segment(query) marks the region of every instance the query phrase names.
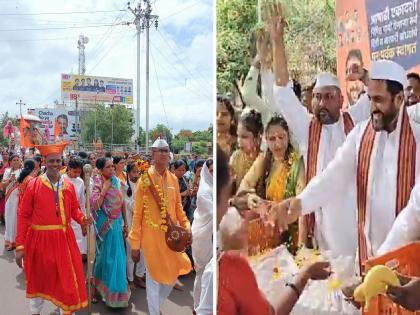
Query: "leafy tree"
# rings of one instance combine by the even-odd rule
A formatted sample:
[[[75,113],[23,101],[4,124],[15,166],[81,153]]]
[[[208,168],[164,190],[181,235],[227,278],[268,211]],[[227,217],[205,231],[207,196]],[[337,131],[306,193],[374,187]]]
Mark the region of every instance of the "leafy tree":
[[[288,25],[285,34],[285,40],[289,69],[296,73],[296,77],[302,82],[306,84],[310,83],[319,70],[336,72],[336,49],[335,26],[335,0],[302,0],[286,1],[282,0]],[[249,69],[250,60],[255,56],[255,31],[264,27],[257,23],[257,0],[217,0],[217,86],[220,93],[232,92],[237,80],[246,75]]]
[[[83,141],[89,143],[93,142],[95,135],[95,119],[96,121],[96,131],[97,137],[101,139],[103,143],[126,144],[130,143],[134,133],[133,124],[133,114],[123,106],[114,106],[113,108],[102,105],[97,105],[94,110],[88,113],[82,122],[82,137]]]

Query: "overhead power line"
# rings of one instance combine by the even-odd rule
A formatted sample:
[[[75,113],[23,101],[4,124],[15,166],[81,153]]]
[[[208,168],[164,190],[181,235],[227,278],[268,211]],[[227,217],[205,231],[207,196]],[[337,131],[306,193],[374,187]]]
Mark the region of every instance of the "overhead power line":
[[[27,13],[0,13],[0,16],[19,16],[38,15],[53,15],[82,14],[87,14],[106,13],[112,13],[125,11],[127,10],[104,10],[100,11],[84,11],[64,12],[47,12]]]
[[[119,22],[121,23],[111,24],[107,24],[87,25],[76,26],[62,27],[58,27],[38,28],[32,28],[12,29],[0,29],[0,32],[5,32],[24,31],[34,31],[53,30],[73,29],[88,28],[94,28],[105,27],[123,25],[127,25],[130,23],[128,22]]]

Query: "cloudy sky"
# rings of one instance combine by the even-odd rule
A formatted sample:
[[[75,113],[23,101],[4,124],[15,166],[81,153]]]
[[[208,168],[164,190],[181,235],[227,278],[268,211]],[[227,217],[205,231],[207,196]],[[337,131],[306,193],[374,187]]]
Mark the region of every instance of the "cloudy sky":
[[[19,114],[19,108],[16,104],[21,98],[28,108],[51,106],[56,99],[61,102],[60,81],[61,73],[78,73],[78,57],[77,40],[81,33],[90,39],[86,47],[86,74],[133,79],[136,87],[136,31],[134,25],[115,25],[125,22],[133,22],[133,14],[126,10],[128,1],[118,0],[38,0],[0,0],[0,113],[7,111],[13,115]],[[176,133],[181,129],[203,130],[207,128],[212,121],[213,65],[213,0],[151,0],[154,14],[159,15],[159,28],[150,30],[151,45],[150,70],[150,128],[161,122],[167,125]],[[145,34],[141,34],[141,106],[140,115],[141,126],[145,127]],[[92,12],[96,13],[83,14],[74,12]],[[134,8],[138,1],[131,1]]]

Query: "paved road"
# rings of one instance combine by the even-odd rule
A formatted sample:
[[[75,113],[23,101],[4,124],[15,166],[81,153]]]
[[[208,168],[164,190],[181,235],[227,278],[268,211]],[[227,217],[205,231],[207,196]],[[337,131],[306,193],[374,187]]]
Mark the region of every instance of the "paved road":
[[[24,274],[16,265],[14,259],[14,252],[9,252],[4,249],[4,226],[0,224],[0,314],[9,315],[24,315],[29,314],[28,300],[25,297],[25,285]],[[179,279],[184,286],[184,291],[179,291],[173,290],[169,298],[165,303],[162,309],[163,315],[191,315],[193,302],[192,293],[194,278],[194,274],[192,273]],[[128,315],[147,314],[146,293],[145,289],[137,288],[131,296],[129,308],[123,309],[110,309],[100,302],[92,307],[92,314],[97,315],[97,314]],[[46,302],[42,314],[55,315],[59,314],[58,310],[52,303]],[[87,315],[88,311],[81,311],[76,315]],[[46,271],[46,277],[49,272]]]

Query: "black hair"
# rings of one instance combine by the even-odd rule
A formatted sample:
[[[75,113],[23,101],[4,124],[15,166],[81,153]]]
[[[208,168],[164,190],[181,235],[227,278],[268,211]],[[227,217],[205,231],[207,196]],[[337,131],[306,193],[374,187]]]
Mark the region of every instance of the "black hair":
[[[218,201],[221,191],[229,184],[230,178],[230,173],[229,169],[228,158],[227,156],[219,146],[217,146],[217,169],[216,174],[217,182],[216,186],[217,194],[216,196]]]
[[[197,168],[202,167],[203,167],[203,166],[205,162],[205,160],[199,160],[195,163],[194,168],[194,174],[197,170]]]
[[[211,159],[206,160],[206,162],[205,163],[208,168],[210,168],[211,165],[213,165],[213,159],[209,158]]]
[[[42,162],[42,157],[39,155],[35,155],[33,158],[34,161],[40,163]]]
[[[175,169],[177,169],[181,167],[183,164],[187,170],[187,166],[184,160],[181,159],[176,161],[175,160],[174,165],[173,163]]]
[[[264,159],[263,177],[259,181],[257,185],[256,192],[261,198],[266,199],[266,192],[267,182],[269,177],[269,173],[272,167],[274,161],[273,154],[267,146],[267,148]],[[293,147],[291,143],[291,139],[288,125],[286,120],[281,116],[276,114],[268,121],[266,128],[266,134],[270,128],[270,127],[275,126],[279,126],[287,132],[288,136],[288,145],[285,154],[285,160],[288,160],[290,155],[293,151]]]
[[[302,87],[300,83],[294,79],[292,80],[293,84],[293,90],[295,94],[298,99],[301,99],[302,93]]]
[[[112,152],[107,151],[105,154],[105,157],[108,158],[112,158]]]
[[[16,157],[20,158],[19,155],[18,155],[15,153],[11,153],[9,157],[9,162],[10,162]]]
[[[68,123],[68,119],[67,115],[63,114],[62,114],[58,116],[57,116],[56,120],[58,121],[59,118],[61,118],[65,120],[66,122],[67,123]]]
[[[387,91],[391,94],[392,98],[393,98],[399,93],[404,91],[403,85],[399,82],[391,80],[382,80],[386,82],[387,87]]]
[[[235,111],[230,98],[226,96],[217,94],[217,102],[220,103],[224,104],[227,109],[229,112],[232,119],[236,118],[235,117]]]
[[[407,79],[415,79],[420,82],[420,75],[416,73],[412,72],[407,74]]]
[[[346,65],[347,68],[347,64],[351,58],[354,58],[359,60],[362,66],[363,66],[363,60],[362,53],[360,49],[353,49],[351,50],[350,50],[347,56],[345,65]]]
[[[30,174],[32,173],[35,167],[35,163],[34,160],[30,159],[28,159],[24,161],[24,165],[22,170],[19,175],[17,181],[18,183],[22,183],[25,178]]]
[[[78,154],[78,156],[82,159],[87,159],[88,158],[88,154],[86,152],[82,151],[81,150]]]
[[[127,159],[123,156],[114,156],[113,159],[113,163],[114,165],[118,164],[121,160],[125,160]]]
[[[109,160],[112,161],[111,158],[105,157],[101,157],[96,160],[96,168],[100,169],[98,170],[103,170],[105,166],[107,161]]]
[[[92,155],[94,155],[96,158],[97,156],[95,152],[91,152],[89,153],[88,154],[87,158],[88,158]]]
[[[68,163],[68,168],[71,169],[79,169],[77,168],[83,169],[83,160],[79,157],[74,157],[70,159]]]
[[[130,184],[129,177],[129,172],[131,172],[134,168],[137,165],[133,162],[131,162],[127,164],[126,173],[126,180],[128,187],[127,192],[127,196],[130,197],[132,196],[133,192]]]
[[[246,130],[252,133],[255,138],[259,138],[262,134],[264,130],[264,126],[263,126],[261,113],[260,113],[254,109],[249,109],[251,110],[245,110],[241,115],[239,119],[239,123],[240,123],[244,126]]]

